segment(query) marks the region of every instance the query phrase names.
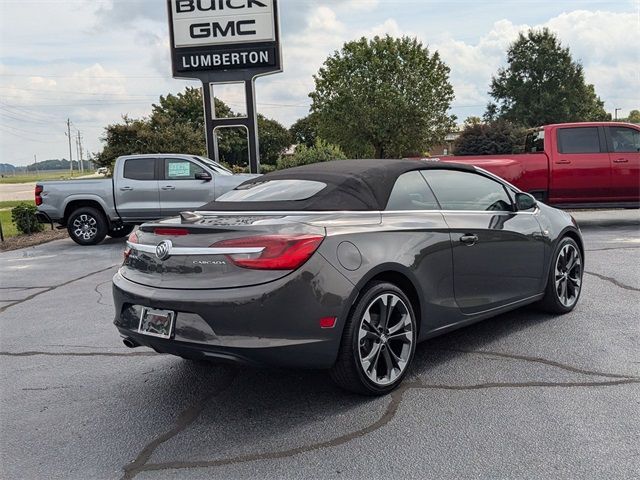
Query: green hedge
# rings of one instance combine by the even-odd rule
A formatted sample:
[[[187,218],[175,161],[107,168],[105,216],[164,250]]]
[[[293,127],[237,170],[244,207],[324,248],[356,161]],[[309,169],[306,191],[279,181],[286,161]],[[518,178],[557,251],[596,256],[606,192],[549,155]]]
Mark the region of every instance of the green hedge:
[[[40,232],[44,230],[44,226],[38,222],[36,217],[37,209],[35,205],[27,203],[21,203],[12,209],[11,214],[13,222],[20,233],[25,234],[30,234]]]
[[[298,145],[293,156],[280,158],[277,165],[278,169],[285,169],[310,164],[335,160],[344,160],[346,157],[342,150],[337,146],[326,142],[321,139],[317,139],[313,147],[308,147],[304,144]]]

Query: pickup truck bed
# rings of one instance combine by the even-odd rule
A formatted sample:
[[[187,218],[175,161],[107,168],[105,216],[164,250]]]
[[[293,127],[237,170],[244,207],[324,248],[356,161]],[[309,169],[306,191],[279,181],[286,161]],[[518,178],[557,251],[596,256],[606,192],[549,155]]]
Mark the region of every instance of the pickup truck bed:
[[[640,127],[637,125],[609,122],[548,125],[530,132],[525,142],[525,153],[512,155],[464,156],[450,156],[439,159],[445,162],[468,163],[485,169],[505,179],[522,190],[551,205],[568,208],[629,207],[640,208]]]

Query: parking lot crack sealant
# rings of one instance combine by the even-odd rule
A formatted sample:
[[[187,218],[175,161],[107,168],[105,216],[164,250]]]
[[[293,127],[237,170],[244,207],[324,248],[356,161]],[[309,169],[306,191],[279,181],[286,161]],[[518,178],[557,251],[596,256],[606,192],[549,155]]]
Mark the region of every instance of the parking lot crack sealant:
[[[36,293],[27,297],[22,300],[0,307],[0,313],[2,313],[8,309],[18,305],[22,304],[31,300],[41,295],[71,284],[76,282],[90,277],[110,270],[119,266],[119,263],[106,268],[96,271],[90,273],[74,279],[64,282],[60,284],[48,287],[42,287],[46,289]]]
[[[124,474],[121,480],[128,480],[132,479],[139,473],[145,470],[146,464],[153,454],[156,449],[162,444],[171,439],[183,431],[197,419],[212,399],[218,396],[231,387],[237,376],[237,370],[231,370],[225,375],[218,387],[202,398],[196,403],[185,410],[176,418],[174,425],[171,429],[158,436],[144,447],[133,462],[123,468]]]
[[[140,357],[157,356],[162,355],[155,352],[130,352],[126,353],[106,352],[56,352],[34,351],[26,351],[24,352],[0,352],[0,357],[21,357],[44,356],[76,357]]]
[[[639,377],[629,375],[608,373],[592,370],[588,370],[554,361],[542,358],[508,353],[493,351],[454,349],[444,349],[441,351],[446,351],[460,353],[497,357],[515,360],[541,364],[564,370],[573,373],[584,375],[617,379],[639,379]]]
[[[386,426],[395,418],[406,392],[411,391],[436,390],[471,391],[502,388],[572,388],[611,387],[632,384],[640,384],[640,378],[607,373],[602,376],[616,379],[604,381],[578,382],[547,382],[541,381],[516,383],[491,383],[464,385],[428,384],[419,380],[405,383],[397,390],[390,394],[390,402],[381,417],[373,423],[363,428],[329,440],[286,450],[251,454],[217,460],[187,461],[176,461],[161,463],[139,465],[137,469],[130,469],[121,480],[132,480],[138,473],[155,471],[178,470],[221,467],[257,461],[282,459],[314,451],[341,446],[359,438],[372,433]],[[574,370],[584,372],[579,368]],[[594,371],[593,375],[600,375]],[[551,364],[557,362],[544,362]],[[544,359],[534,359],[538,361]]]
[[[640,292],[640,288],[633,287],[622,283],[611,277],[606,276],[593,272],[585,271],[584,273],[588,275],[594,276],[600,279],[611,283],[620,288],[631,291],[635,291]]]

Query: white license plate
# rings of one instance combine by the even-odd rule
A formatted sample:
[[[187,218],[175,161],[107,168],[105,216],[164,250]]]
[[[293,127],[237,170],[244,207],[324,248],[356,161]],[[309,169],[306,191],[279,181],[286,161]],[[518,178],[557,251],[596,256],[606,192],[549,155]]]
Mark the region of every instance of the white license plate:
[[[159,310],[143,307],[139,325],[138,332],[142,334],[168,339],[171,338],[176,313],[172,311]]]

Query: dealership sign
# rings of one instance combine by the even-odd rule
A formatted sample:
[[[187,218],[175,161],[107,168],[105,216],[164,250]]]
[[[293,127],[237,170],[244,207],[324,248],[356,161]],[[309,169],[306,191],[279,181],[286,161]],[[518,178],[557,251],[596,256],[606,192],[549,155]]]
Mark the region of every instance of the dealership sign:
[[[174,77],[183,78],[197,77],[189,72],[206,72],[251,69],[260,70],[259,74],[281,72],[277,7],[276,0],[168,0]]]
[[[260,173],[260,155],[257,120],[258,116],[255,99],[255,81],[258,77],[280,72],[282,68],[277,0],[167,0],[173,77],[180,78],[198,79],[202,81],[207,151],[210,158],[219,160],[217,132],[220,128],[246,128],[248,142],[249,164],[252,173]],[[224,84],[244,84],[246,103],[246,117],[216,118],[214,90]]]

